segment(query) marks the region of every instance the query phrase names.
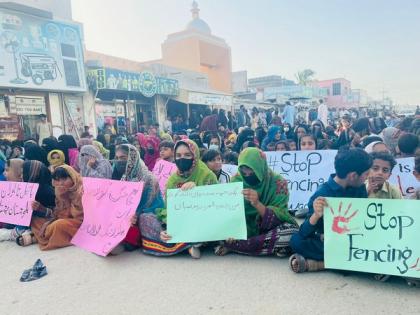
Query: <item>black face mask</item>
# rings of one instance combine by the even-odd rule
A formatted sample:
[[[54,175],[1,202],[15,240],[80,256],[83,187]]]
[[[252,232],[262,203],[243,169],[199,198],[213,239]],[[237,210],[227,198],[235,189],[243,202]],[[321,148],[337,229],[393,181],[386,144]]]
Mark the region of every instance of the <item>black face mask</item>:
[[[181,158],[175,160],[175,163],[177,167],[181,172],[185,172],[191,169],[193,163],[193,159],[189,159]]]
[[[255,186],[259,184],[260,182],[260,181],[256,175],[257,174],[252,174],[254,175],[246,176],[242,176],[244,180],[247,184],[251,186]]]
[[[150,155],[153,155],[155,152],[154,148],[148,148],[147,151]]]
[[[120,180],[125,173],[127,164],[127,161],[115,161],[114,163],[114,167],[112,175],[112,179],[115,180]]]

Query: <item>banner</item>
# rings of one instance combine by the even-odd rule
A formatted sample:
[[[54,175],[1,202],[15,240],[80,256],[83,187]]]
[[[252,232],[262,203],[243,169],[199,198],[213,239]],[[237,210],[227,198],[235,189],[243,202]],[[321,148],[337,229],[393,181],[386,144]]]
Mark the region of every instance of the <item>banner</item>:
[[[74,236],[71,242],[77,246],[99,255],[105,256],[121,242],[125,237],[131,225],[130,221],[135,213],[140,201],[143,189],[143,182],[130,182],[84,177],[83,181],[84,195],[83,193],[82,201],[84,212],[84,220],[78,231]]]
[[[83,36],[81,25],[71,22],[57,21],[6,9],[0,8],[0,52],[0,86],[4,87],[21,89],[65,91],[82,92],[86,91],[86,85],[85,68],[83,56]]]
[[[297,210],[307,208],[307,203],[312,195],[317,190],[319,186],[328,181],[329,176],[334,172],[334,161],[337,150],[324,150],[322,151],[308,151],[266,152],[268,166],[276,173],[282,175],[288,182],[289,196],[289,210]]]
[[[237,165],[227,164],[223,164],[222,166],[222,170],[228,174],[231,178],[236,175],[238,171],[238,167]]]
[[[39,184],[35,183],[17,182],[12,182],[2,181],[0,184],[0,222],[24,226],[29,226],[30,224],[33,210],[32,207],[32,203],[35,199]]]
[[[324,209],[324,236],[325,264],[326,268],[367,272],[420,278],[420,245],[418,241],[418,236],[420,229],[420,201],[415,200],[340,198],[327,198],[329,207]]]
[[[198,242],[224,240],[231,238],[239,240],[243,240],[247,239],[247,232],[244,207],[244,198],[242,193],[243,187],[243,183],[233,183],[229,184],[221,184],[197,187],[190,190],[184,191],[177,189],[171,189],[167,191],[167,232],[172,238],[171,243],[190,242]]]
[[[154,168],[152,172],[156,178],[157,178],[159,183],[160,189],[163,195],[165,195],[166,189],[166,184],[171,174],[175,173],[177,168],[175,164],[161,159],[156,162],[156,163]]]
[[[413,174],[414,166],[414,157],[410,157],[408,158],[401,158],[397,159],[397,165],[393,168],[391,177],[389,178],[389,182],[399,188],[404,199],[410,199],[414,195],[416,190],[420,188],[420,183]]]

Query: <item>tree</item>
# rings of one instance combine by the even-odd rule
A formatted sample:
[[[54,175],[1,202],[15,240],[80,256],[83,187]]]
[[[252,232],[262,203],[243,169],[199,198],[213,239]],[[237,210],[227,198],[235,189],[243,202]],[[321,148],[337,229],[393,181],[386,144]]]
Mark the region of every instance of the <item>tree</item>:
[[[295,75],[296,79],[297,80],[299,85],[303,85],[304,86],[308,85],[311,81],[313,81],[315,73],[313,70],[309,69],[305,69],[305,70],[299,72]]]

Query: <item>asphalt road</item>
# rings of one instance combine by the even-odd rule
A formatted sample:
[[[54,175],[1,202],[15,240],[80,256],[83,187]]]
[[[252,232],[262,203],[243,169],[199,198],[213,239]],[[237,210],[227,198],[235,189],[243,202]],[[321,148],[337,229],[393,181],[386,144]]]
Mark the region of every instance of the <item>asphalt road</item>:
[[[21,249],[13,243],[0,243],[1,263],[0,280],[0,314],[194,314],[420,314],[420,289],[408,287],[402,279],[395,277],[386,283],[375,282],[369,274],[345,274],[341,272],[329,271],[296,275],[289,270],[288,260],[271,257],[250,257],[233,254],[223,257],[216,257],[210,250],[205,252],[200,260],[193,260],[187,255],[166,258],[150,257],[137,252],[124,253],[119,256],[103,258],[74,247],[45,252],[41,252],[36,245]],[[48,268],[48,276],[33,282],[25,283],[18,282],[22,271],[32,265],[40,257]]]

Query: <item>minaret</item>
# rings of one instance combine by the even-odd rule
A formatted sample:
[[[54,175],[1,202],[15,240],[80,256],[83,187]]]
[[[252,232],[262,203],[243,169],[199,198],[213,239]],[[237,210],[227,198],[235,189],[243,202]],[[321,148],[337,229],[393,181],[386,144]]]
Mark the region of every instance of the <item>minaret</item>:
[[[198,19],[199,18],[199,14],[200,8],[199,10],[198,5],[196,1],[193,1],[192,3],[192,7],[190,11],[191,11],[192,15],[193,20],[194,19]]]

